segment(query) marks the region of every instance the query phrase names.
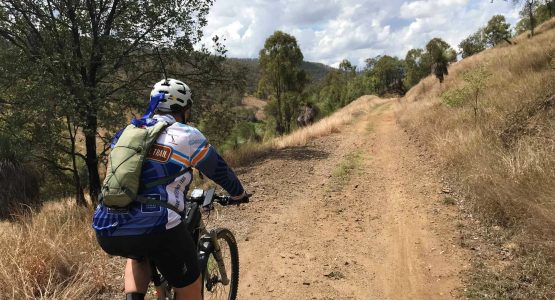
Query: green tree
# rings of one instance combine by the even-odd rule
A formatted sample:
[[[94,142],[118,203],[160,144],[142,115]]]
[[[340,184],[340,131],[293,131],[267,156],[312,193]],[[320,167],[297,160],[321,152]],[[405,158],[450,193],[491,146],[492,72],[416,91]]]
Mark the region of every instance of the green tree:
[[[356,74],[356,66],[352,65],[352,64],[348,59],[343,59],[340,63],[339,65],[339,69],[344,72],[352,75]]]
[[[284,97],[288,92],[297,91],[301,91],[307,78],[306,73],[300,71],[300,67],[303,60],[303,55],[297,43],[295,37],[281,31],[276,31],[271,36],[266,39],[263,50],[261,49],[259,55],[260,67],[262,74],[261,81],[264,88],[270,91],[270,94],[275,97],[276,104],[275,106],[274,115],[276,122],[276,131],[279,135],[290,130],[291,117],[289,109],[285,109],[289,105],[283,102],[294,98],[292,97]]]
[[[548,18],[551,18],[555,16],[555,0],[546,0],[545,3],[545,5],[547,13]]]
[[[481,52],[486,49],[486,41],[483,29],[481,29],[462,40],[458,46],[461,51],[462,58],[465,58]]]
[[[513,4],[516,5],[522,4],[522,8],[520,14],[522,18],[528,20],[524,22],[527,26],[519,26],[520,28],[524,27],[531,31],[530,36],[534,36],[534,31],[537,24],[538,24],[536,18],[535,11],[540,3],[538,0],[512,0]]]
[[[319,97],[323,104],[323,113],[328,114],[343,106],[343,97],[344,91],[346,84],[346,78],[342,72],[336,70],[328,73],[324,79],[321,90],[319,92]]]
[[[389,92],[403,93],[404,91],[403,81],[405,73],[404,62],[396,57],[392,57],[387,55],[382,56],[378,56],[373,59],[366,60],[371,62],[371,67],[368,71],[368,76],[375,78],[377,83],[376,88],[378,93],[382,95]]]
[[[93,200],[97,200],[100,189],[99,162],[98,155],[105,151],[97,149],[98,137],[108,141],[108,136],[98,129],[103,128],[112,129],[122,124],[115,120],[124,120],[124,113],[144,96],[146,86],[150,85],[155,77],[160,78],[159,63],[151,50],[157,45],[168,49],[164,54],[170,67],[180,65],[180,69],[173,74],[187,75],[201,81],[213,76],[198,70],[205,60],[211,59],[206,48],[195,52],[194,47],[202,37],[202,27],[206,25],[206,17],[213,0],[185,1],[125,1],[115,0],[99,1],[51,0],[47,1],[31,0],[5,0],[0,5],[0,39],[12,45],[20,59],[31,66],[20,78],[29,79],[13,85],[11,99],[19,99],[51,109],[47,122],[62,122],[67,129],[66,136],[71,141],[62,150],[72,157],[69,168],[64,161],[59,167],[75,170],[77,157],[83,157],[88,170],[89,192]],[[36,88],[53,90],[46,95],[25,93],[25,88],[29,84]],[[84,136],[85,144],[84,155],[79,148],[72,146],[80,134]],[[22,104],[21,109],[31,112],[38,106]],[[224,53],[221,43],[215,40],[217,54]],[[59,135],[56,139],[65,139]]]
[[[429,54],[428,56],[423,49],[417,48],[419,49],[412,49],[408,51],[405,57],[404,64],[405,62],[405,70],[406,72],[404,80],[405,86],[408,89],[415,85],[422,79],[429,75],[430,66],[431,66]]]
[[[505,17],[502,15],[495,15],[490,19],[486,25],[483,30],[485,37],[486,43],[491,47],[493,47],[505,40],[507,40],[511,37],[510,26],[506,21]]]
[[[530,13],[530,6],[525,5],[520,12],[521,19],[517,23],[515,27],[516,34],[521,34],[529,30],[532,30],[532,24],[540,24],[544,22],[554,16],[555,12],[555,1],[546,1],[543,4],[536,2],[532,13]]]
[[[6,41],[0,39],[0,43],[4,44],[0,53],[1,67],[4,75],[0,77],[0,87],[2,91],[0,95],[4,102],[4,107],[0,114],[0,131],[17,136],[18,146],[31,145],[33,147],[26,147],[26,158],[29,164],[33,164],[42,171],[47,171],[49,176],[45,176],[51,184],[51,177],[57,177],[61,182],[73,183],[77,203],[81,204],[85,203],[83,187],[87,184],[82,180],[88,176],[83,176],[82,167],[84,159],[77,149],[77,135],[80,128],[70,121],[71,115],[76,113],[70,101],[71,96],[62,94],[57,88],[58,84],[51,81],[50,77],[40,77],[27,71],[35,68],[25,57],[20,54],[17,48]],[[63,186],[57,186],[62,195],[64,191]],[[52,192],[46,188],[47,194]]]

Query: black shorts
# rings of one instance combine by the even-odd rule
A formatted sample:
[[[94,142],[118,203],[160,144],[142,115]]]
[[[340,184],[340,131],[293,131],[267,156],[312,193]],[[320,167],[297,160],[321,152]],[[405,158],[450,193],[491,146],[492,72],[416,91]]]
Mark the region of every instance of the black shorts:
[[[146,235],[134,236],[101,236],[97,235],[97,239],[102,249],[110,255],[118,256],[140,260],[146,258],[154,262],[161,274],[166,278],[170,285],[177,288],[181,288],[191,284],[200,276],[200,270],[198,256],[195,243],[186,228],[185,224],[181,224],[164,232]]]

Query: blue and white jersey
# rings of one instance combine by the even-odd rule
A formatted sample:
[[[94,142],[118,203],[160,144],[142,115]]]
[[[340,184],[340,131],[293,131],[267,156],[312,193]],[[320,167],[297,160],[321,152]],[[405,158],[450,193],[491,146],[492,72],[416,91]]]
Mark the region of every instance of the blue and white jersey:
[[[142,167],[141,182],[146,183],[176,174],[182,170],[193,166],[225,189],[231,196],[239,196],[245,191],[235,174],[198,129],[175,121],[173,117],[166,115],[155,115],[154,119],[170,124],[159,136],[150,150]],[[173,210],[154,205],[134,202],[125,209],[116,211],[101,204],[97,207],[93,219],[93,227],[99,235],[108,236],[142,235],[166,230],[177,226],[181,221],[181,216]],[[176,207],[182,212],[185,208],[185,197],[192,179],[192,172],[187,172],[169,183],[138,191],[141,196],[159,199]]]

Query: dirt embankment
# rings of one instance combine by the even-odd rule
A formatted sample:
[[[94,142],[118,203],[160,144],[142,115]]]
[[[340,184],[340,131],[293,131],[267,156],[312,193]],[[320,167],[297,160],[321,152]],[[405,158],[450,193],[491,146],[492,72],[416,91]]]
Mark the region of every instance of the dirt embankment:
[[[340,128],[340,132],[310,142],[307,146],[276,150],[250,166],[237,169],[239,176],[249,189],[257,191],[252,203],[239,209],[220,210],[220,222],[233,229],[239,241],[241,268],[239,299],[453,299],[457,293],[455,289],[461,286],[459,272],[466,266],[465,253],[459,246],[459,240],[453,219],[455,214],[454,208],[443,205],[442,184],[428,155],[411,141],[409,136],[398,126],[393,113],[397,102],[394,98],[384,104],[377,106]]]

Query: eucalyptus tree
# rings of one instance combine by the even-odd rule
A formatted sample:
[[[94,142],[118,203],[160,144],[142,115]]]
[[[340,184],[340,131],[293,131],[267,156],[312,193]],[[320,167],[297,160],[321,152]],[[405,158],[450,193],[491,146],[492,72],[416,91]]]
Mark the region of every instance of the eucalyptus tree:
[[[483,29],[483,33],[485,36],[485,40],[487,44],[491,47],[498,45],[501,41],[508,41],[511,36],[510,25],[506,21],[505,17],[502,15],[495,15],[489,20],[487,24]]]
[[[527,18],[529,22],[530,36],[534,36],[535,32],[534,32],[536,25],[537,27],[537,22],[536,18],[535,11],[538,5],[539,0],[513,0],[514,5],[515,4],[522,4],[523,2],[523,7],[520,13],[523,17]]]
[[[408,89],[415,85],[423,78],[429,75],[429,71],[431,66],[431,60],[428,54],[424,50],[420,48],[416,48],[408,51],[405,57],[404,61],[406,73],[404,80],[405,86]]]
[[[396,57],[392,57],[387,55],[377,56],[374,58],[367,59],[367,67],[366,69],[367,75],[374,79],[376,83],[375,87],[380,95],[391,92],[402,94],[405,92],[403,84],[403,80],[406,72],[404,62]]]
[[[484,31],[481,27],[478,31],[470,35],[461,41],[458,46],[461,52],[462,58],[465,58],[481,52],[486,49],[486,40],[484,35]]]
[[[202,37],[202,29],[207,23],[206,17],[213,0],[162,0],[158,1],[102,0],[2,0],[0,4],[0,40],[11,45],[16,56],[29,67],[19,71],[19,78],[12,78],[13,84],[4,91],[8,102],[17,103],[19,111],[33,115],[34,111],[44,111],[45,115],[35,116],[48,127],[55,123],[58,128],[66,128],[66,133],[57,139],[65,140],[62,152],[70,156],[73,163],[54,161],[63,168],[76,169],[76,158],[82,158],[86,165],[90,197],[96,201],[100,190],[99,155],[106,150],[105,143],[111,132],[127,118],[131,108],[145,101],[139,101],[140,97],[145,98],[146,87],[161,76],[159,60],[153,54],[153,48],[157,46],[167,50],[162,52],[169,69],[178,69],[175,73],[200,81],[213,80],[215,75],[207,70],[203,61],[211,58],[206,48],[194,49]],[[219,55],[226,51],[216,39],[216,53]],[[84,148],[77,143],[84,138]],[[26,92],[30,86],[34,93]]]
[[[261,73],[261,82],[260,86],[269,90],[271,95],[275,97],[276,101],[275,109],[276,131],[278,134],[282,134],[288,130],[292,114],[290,107],[285,101],[291,100],[297,98],[292,95],[285,97],[288,92],[300,92],[307,80],[307,76],[305,72],[299,69],[303,60],[303,55],[298,45],[295,37],[281,31],[276,31],[266,39],[264,46],[259,53],[259,58]]]
[[[339,66],[339,70],[340,70],[345,73],[351,75],[356,75],[356,70],[357,66],[352,64],[348,59],[344,59],[340,62]]]

